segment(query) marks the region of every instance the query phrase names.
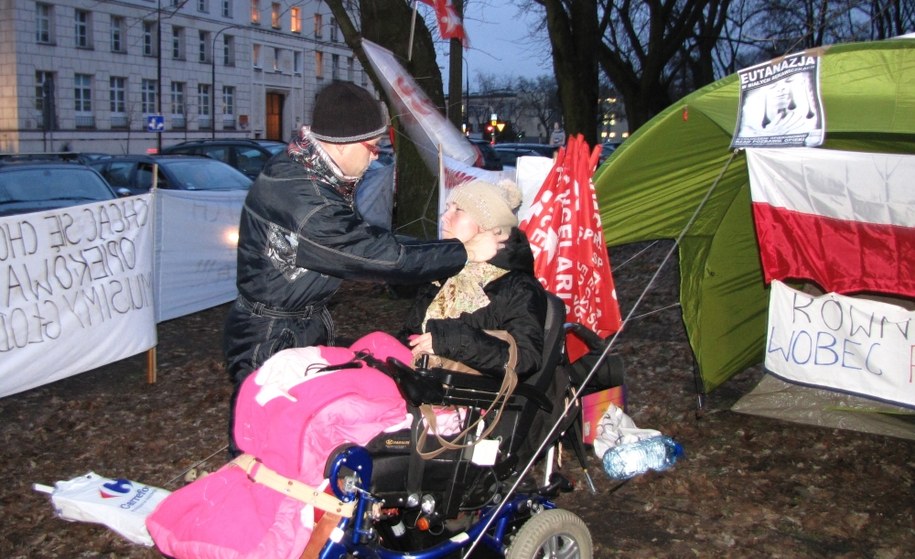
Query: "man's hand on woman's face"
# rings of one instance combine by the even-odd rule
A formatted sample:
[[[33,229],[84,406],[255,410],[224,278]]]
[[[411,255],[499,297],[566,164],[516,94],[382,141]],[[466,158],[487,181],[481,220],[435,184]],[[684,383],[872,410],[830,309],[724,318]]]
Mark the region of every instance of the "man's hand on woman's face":
[[[464,243],[465,248],[468,254],[468,260],[472,262],[485,262],[491,259],[495,255],[498,250],[504,246],[504,242],[508,239],[508,232],[499,229],[481,231],[469,240]]]

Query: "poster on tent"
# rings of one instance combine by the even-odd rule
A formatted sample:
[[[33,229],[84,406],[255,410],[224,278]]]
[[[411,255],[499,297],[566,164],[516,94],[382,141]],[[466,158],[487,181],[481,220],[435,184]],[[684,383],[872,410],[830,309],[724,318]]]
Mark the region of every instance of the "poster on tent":
[[[157,195],[156,245],[156,321],[160,322],[189,314],[234,300],[237,296],[236,280],[238,228],[242,208],[247,190],[217,191],[160,190]]]
[[[0,398],[58,380],[143,352],[156,344],[152,279],[152,231],[151,194],[103,202],[0,218],[0,387]]]
[[[787,381],[860,395],[906,406],[915,406],[915,312],[884,302],[830,293],[818,296],[796,290],[778,281],[771,284],[765,366],[768,371]]]
[[[730,148],[820,146],[825,138],[825,115],[822,104],[819,79],[820,57],[817,52],[806,51],[767,62],[738,72],[740,87],[737,123]]]

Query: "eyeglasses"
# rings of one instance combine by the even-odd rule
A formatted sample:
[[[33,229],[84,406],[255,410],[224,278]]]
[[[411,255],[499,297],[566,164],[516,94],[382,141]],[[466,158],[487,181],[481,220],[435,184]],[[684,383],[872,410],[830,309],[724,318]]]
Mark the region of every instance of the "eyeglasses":
[[[380,153],[380,146],[363,141],[359,143],[369,151],[371,155],[377,157]]]

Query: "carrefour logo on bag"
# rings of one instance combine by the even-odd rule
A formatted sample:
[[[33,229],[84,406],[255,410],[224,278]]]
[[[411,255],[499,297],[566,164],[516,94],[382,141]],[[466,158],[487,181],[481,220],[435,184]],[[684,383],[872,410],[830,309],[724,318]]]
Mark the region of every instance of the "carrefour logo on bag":
[[[99,491],[101,497],[105,499],[123,496],[129,493],[132,489],[132,482],[122,478],[117,479],[103,484],[101,489]]]

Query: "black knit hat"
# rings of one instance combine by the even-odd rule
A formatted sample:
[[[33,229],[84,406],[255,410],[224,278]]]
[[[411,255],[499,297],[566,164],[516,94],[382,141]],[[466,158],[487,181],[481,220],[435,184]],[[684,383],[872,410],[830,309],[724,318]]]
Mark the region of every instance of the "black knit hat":
[[[387,128],[380,103],[367,91],[351,82],[332,82],[318,94],[313,113],[311,132],[316,139],[330,143],[341,144],[353,143],[373,139],[383,135]]]

